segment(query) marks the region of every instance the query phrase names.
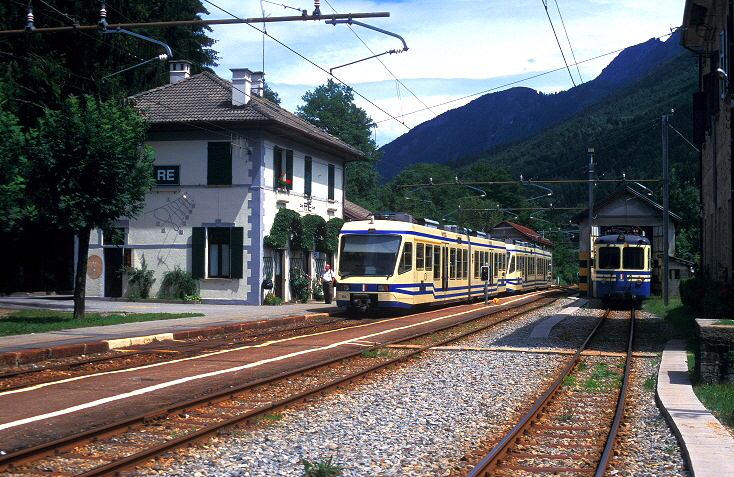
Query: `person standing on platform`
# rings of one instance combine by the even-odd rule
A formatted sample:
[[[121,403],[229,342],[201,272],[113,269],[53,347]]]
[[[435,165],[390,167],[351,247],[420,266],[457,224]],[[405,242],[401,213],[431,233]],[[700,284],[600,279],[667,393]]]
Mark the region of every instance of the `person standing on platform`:
[[[331,269],[329,264],[326,264],[324,270],[321,275],[322,284],[325,301],[326,304],[330,304],[332,300],[333,292],[333,287],[335,280],[335,274]]]

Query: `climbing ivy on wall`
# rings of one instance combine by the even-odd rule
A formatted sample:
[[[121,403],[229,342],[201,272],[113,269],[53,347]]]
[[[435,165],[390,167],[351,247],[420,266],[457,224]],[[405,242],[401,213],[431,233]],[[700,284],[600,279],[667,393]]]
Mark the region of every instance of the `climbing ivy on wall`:
[[[277,212],[269,235],[265,236],[263,240],[265,245],[274,248],[284,248],[287,244],[289,232],[292,233],[291,240],[291,244],[296,248],[300,248],[300,244],[302,240],[302,234],[303,228],[300,216],[297,212],[286,208],[281,208]]]
[[[339,233],[344,223],[344,220],[334,217],[327,222],[326,227],[326,242],[325,247],[327,252],[336,253],[338,248],[338,239]]]
[[[303,239],[302,244],[304,252],[316,251],[319,252],[326,252],[325,245],[326,241],[327,225],[325,220],[320,216],[312,214],[302,217],[303,227]]]
[[[302,217],[296,211],[282,208],[276,213],[270,234],[264,237],[264,244],[272,248],[284,248],[288,241],[289,232],[291,236],[291,249],[307,252],[315,251],[336,253],[338,245],[338,235],[344,221],[338,218],[333,218],[326,222],[321,216],[310,214]]]

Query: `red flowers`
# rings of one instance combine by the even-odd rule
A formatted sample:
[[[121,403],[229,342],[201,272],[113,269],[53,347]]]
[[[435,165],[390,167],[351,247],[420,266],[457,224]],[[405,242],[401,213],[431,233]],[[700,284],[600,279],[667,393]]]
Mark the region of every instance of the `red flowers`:
[[[278,187],[281,188],[287,188],[287,186],[291,184],[291,181],[287,179],[286,178],[284,174],[281,174],[278,180]]]

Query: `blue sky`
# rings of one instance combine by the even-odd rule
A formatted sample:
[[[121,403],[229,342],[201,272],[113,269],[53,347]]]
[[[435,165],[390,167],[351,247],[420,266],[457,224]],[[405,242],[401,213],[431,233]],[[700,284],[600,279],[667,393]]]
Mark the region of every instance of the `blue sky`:
[[[596,77],[621,49],[653,38],[667,35],[682,22],[685,0],[514,0],[510,1],[440,0],[321,0],[321,14],[340,13],[390,12],[389,18],[358,19],[363,23],[400,35],[408,47],[408,51],[385,55],[346,66],[342,65],[403,47],[401,39],[356,25],[330,25],[323,22],[266,23],[267,37],[262,34],[263,24],[214,26],[210,36],[218,41],[213,48],[220,53],[219,65],[215,70],[222,78],[231,79],[230,68],[247,67],[254,71],[264,71],[268,85],[280,95],[282,106],[291,111],[303,103],[302,95],[327,82],[331,68],[336,79],[355,89],[355,102],[367,112],[378,125],[375,136],[378,145],[383,145],[420,123],[475,99],[479,94],[517,86],[524,86],[548,93],[565,90]],[[286,0],[204,0],[212,19],[294,16],[301,10],[314,11],[314,1]],[[574,80],[565,69],[565,63],[574,64],[574,59],[581,64],[570,69]]]

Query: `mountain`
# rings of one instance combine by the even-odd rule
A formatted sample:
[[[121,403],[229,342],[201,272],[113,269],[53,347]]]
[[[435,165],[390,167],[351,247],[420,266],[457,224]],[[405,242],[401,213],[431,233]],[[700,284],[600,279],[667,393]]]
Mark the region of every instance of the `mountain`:
[[[389,180],[408,165],[419,162],[430,163],[444,163],[453,161],[460,157],[477,153],[533,135],[581,110],[582,106],[587,107],[631,84],[662,63],[683,50],[679,43],[679,34],[675,33],[664,42],[655,38],[625,49],[593,80],[566,91],[553,94],[545,94],[526,87],[516,87],[482,96],[464,106],[446,112],[415,127],[410,131],[380,148],[383,153],[382,159],[376,166],[383,179]]]

